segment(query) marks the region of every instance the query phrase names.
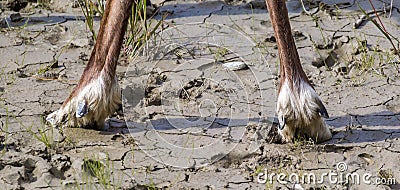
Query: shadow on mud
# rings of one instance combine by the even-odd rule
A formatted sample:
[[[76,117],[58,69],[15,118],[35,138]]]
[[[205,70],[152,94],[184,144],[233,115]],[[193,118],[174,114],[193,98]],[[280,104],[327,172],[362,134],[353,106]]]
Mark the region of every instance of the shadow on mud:
[[[80,20],[84,22],[86,17],[82,16],[70,16],[66,15],[54,16],[22,16],[18,15],[17,18],[10,19],[12,18],[8,17],[1,21],[4,23],[0,23],[0,28],[5,28],[12,27],[10,28],[19,27],[42,27],[52,25],[60,24],[65,22],[69,20]],[[101,17],[96,16],[94,19],[96,21],[100,21]],[[34,28],[28,28],[32,30],[36,30]]]
[[[268,15],[265,1],[254,0],[247,3],[236,5],[235,3],[227,4],[221,1],[210,1],[195,3],[189,3],[176,5],[172,4],[168,5],[163,5],[160,9],[160,13],[168,13],[170,16],[166,19],[170,19],[186,17],[197,17],[195,16],[210,17],[212,13],[214,15],[244,15],[263,14]],[[331,17],[339,16],[343,10],[352,11],[358,11],[361,17],[362,13],[357,4],[365,10],[369,12],[372,8],[368,1],[359,2],[357,1],[353,1],[334,3],[331,1],[311,1],[304,4],[305,7],[309,14],[314,15],[321,11],[327,14]],[[377,12],[391,12],[391,17],[397,19],[398,21],[400,13],[399,5],[395,1],[390,8],[390,1],[384,2],[377,2],[373,1],[374,6],[377,7]],[[300,1],[289,1],[287,4],[289,14],[304,14],[304,12]],[[375,18],[375,15],[371,14],[371,18]],[[186,11],[192,9],[194,11]],[[383,8],[382,6],[388,6]]]
[[[341,144],[354,143],[377,142],[383,142],[388,139],[397,138],[391,134],[400,132],[400,114],[398,111],[397,113],[389,111],[383,111],[364,115],[348,115],[336,117],[332,117],[327,120],[327,124],[334,128],[334,135],[332,140],[326,143]]]
[[[123,122],[115,123],[115,121],[109,120],[111,127],[100,133],[107,134],[115,134],[112,132],[137,133],[141,133],[145,131],[154,131],[169,134],[184,135],[182,134],[205,135],[209,135],[217,137],[223,135],[224,131],[236,128],[247,128],[252,125],[262,128],[268,134],[258,134],[260,138],[265,138],[266,142],[273,142],[274,136],[267,135],[276,135],[275,131],[278,125],[277,118],[269,117],[267,119],[255,118],[243,119],[221,118],[184,117],[176,117],[174,118],[161,118],[147,121],[142,123],[132,122]],[[321,144],[341,144],[358,143],[383,142],[388,139],[397,138],[391,134],[400,132],[400,124],[399,119],[400,113],[395,113],[387,111],[363,115],[348,115],[336,117],[334,116],[326,120],[333,132],[333,138],[329,141]]]

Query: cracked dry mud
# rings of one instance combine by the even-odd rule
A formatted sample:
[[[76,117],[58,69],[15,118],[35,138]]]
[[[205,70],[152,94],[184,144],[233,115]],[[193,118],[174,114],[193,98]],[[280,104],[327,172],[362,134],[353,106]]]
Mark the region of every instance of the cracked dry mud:
[[[21,10],[22,17],[31,18],[26,27],[20,23],[11,23],[11,29],[4,25],[12,13],[4,0],[0,2],[5,11],[1,12],[0,33],[0,136],[1,146],[0,169],[0,189],[201,189],[400,189],[400,63],[383,34],[368,20],[357,21],[363,16],[356,3],[368,12],[372,10],[368,1],[324,0],[305,4],[311,15],[304,14],[300,2],[293,0],[287,2],[293,33],[303,66],[328,110],[330,117],[326,121],[333,131],[333,139],[317,145],[305,139],[298,139],[292,144],[279,144],[273,122],[277,79],[277,52],[270,20],[263,1],[210,1],[204,2],[184,1],[152,2],[159,5],[160,14],[170,14],[165,20],[165,31],[150,42],[148,55],[129,61],[124,54],[117,69],[123,94],[123,116],[120,112],[108,120],[109,128],[102,131],[79,128],[52,129],[42,121],[45,116],[59,107],[76,84],[87,62],[93,43],[80,11],[71,1],[55,2],[49,6],[50,10],[35,8]],[[280,183],[275,175],[271,183],[261,183],[265,172],[304,176],[310,173],[321,176],[325,173],[371,175],[371,181],[377,178],[387,180],[388,184],[366,184],[360,179],[360,184],[325,180],[321,183]],[[396,0],[390,7],[390,0],[373,1],[388,32],[395,37],[400,37],[400,3]],[[242,70],[232,71],[221,66],[227,62],[244,62],[248,66]],[[42,74],[48,65],[50,70]],[[390,184],[389,179],[394,179],[395,183]]]

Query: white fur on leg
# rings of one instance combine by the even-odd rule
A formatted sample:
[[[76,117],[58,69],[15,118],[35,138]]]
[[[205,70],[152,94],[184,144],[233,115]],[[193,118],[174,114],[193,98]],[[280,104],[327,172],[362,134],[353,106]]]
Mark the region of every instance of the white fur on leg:
[[[46,119],[48,121],[54,126],[64,125],[74,127],[80,127],[90,125],[96,125],[100,129],[104,126],[104,122],[106,118],[110,115],[115,112],[121,102],[121,92],[119,86],[118,81],[116,77],[111,82],[109,88],[104,81],[104,73],[102,72],[98,78],[93,80],[80,91],[77,96],[73,97],[66,105],[62,107],[58,110],[48,115]],[[77,117],[76,114],[78,107],[79,103],[83,103],[81,102],[86,102],[88,111],[83,117]]]
[[[277,110],[278,118],[283,118],[284,125],[282,130],[278,130],[284,141],[291,142],[297,135],[310,137],[317,142],[322,142],[331,139],[332,135],[320,113],[322,108],[324,112],[325,110],[315,90],[307,83],[302,80],[297,83],[293,84],[293,91],[290,87],[286,79],[284,83],[281,87],[277,103]]]

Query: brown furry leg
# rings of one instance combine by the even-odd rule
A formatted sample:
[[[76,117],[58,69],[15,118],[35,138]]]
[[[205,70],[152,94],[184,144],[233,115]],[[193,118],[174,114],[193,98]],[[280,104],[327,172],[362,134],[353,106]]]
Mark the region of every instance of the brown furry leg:
[[[287,10],[285,0],[266,0],[275,36],[277,43],[280,62],[280,81],[278,93],[277,112],[280,125],[280,133],[284,141],[288,142],[292,142],[295,137],[300,136],[312,138],[316,142],[322,142],[330,139],[332,135],[329,129],[324,122],[323,117],[329,117],[327,112],[324,106],[308,79],[302,68],[297,50],[291,33],[291,29]]]
[[[89,62],[82,75],[78,84],[69,97],[64,103],[59,110],[55,111],[47,117],[47,121],[56,126],[63,125],[75,127],[92,126],[92,128],[101,129],[104,127],[104,120],[117,109],[121,101],[121,94],[116,75],[116,69],[117,63],[128,21],[131,12],[132,0],[108,0],[106,6],[105,12],[101,22],[100,27],[95,46],[90,57]]]

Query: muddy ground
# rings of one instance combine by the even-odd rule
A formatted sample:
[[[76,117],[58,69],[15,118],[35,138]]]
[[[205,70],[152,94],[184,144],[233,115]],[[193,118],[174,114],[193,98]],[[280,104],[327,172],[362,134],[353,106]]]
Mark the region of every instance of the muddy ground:
[[[106,128],[101,131],[79,128],[51,128],[44,120],[46,115],[58,109],[76,84],[88,60],[94,42],[86,26],[80,8],[71,0],[40,3],[11,3],[16,1],[1,1],[0,46],[0,136],[1,146],[0,169],[0,189],[236,189],[400,189],[400,62],[390,42],[372,22],[365,19],[357,4],[370,13],[372,9],[367,0],[328,0],[305,2],[309,14],[304,12],[299,1],[293,0],[287,3],[296,44],[304,68],[326,106],[330,116],[326,121],[333,131],[333,140],[321,143],[299,138],[293,144],[280,144],[276,136],[274,113],[277,79],[277,50],[269,17],[263,1],[182,1],[154,2],[160,9],[155,21],[168,14],[156,37],[152,39],[140,56],[132,60],[123,52],[117,69],[123,95],[122,109],[108,120]],[[397,47],[400,36],[400,1],[374,0],[374,4],[387,31],[392,35],[393,42]],[[245,64],[245,68],[233,71],[223,66],[227,63]],[[15,16],[14,11],[20,12],[22,17]],[[374,19],[378,18],[373,14],[369,14]],[[98,29],[99,18],[95,22]]]

